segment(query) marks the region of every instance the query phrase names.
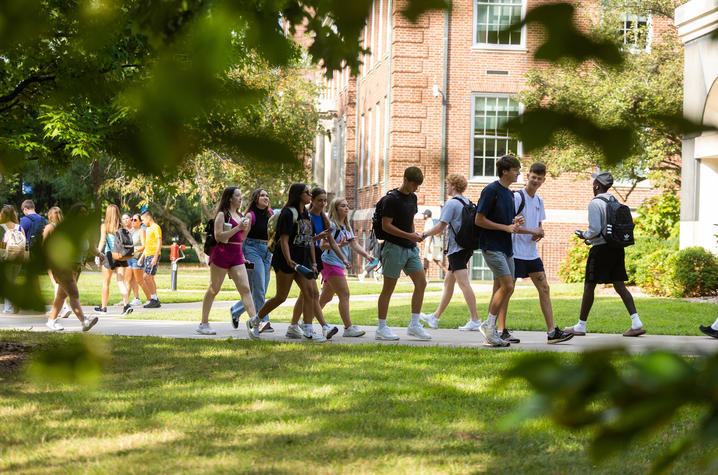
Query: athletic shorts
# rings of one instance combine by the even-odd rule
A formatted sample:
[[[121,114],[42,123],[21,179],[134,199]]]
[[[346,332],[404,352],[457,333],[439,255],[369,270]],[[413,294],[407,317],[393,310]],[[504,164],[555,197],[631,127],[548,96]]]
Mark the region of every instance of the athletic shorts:
[[[513,279],[514,273],[514,259],[500,251],[488,250],[482,250],[483,259],[485,263],[493,273],[494,280],[507,275],[511,276]]]
[[[344,277],[346,276],[344,267],[326,263],[324,263],[321,273],[323,281],[327,280],[331,277]]]
[[[531,260],[526,260],[514,258],[515,271],[514,278],[524,278],[529,277],[529,274],[531,274],[545,271],[542,260],[538,258]]]
[[[590,249],[586,266],[585,282],[598,284],[601,283],[626,282],[628,278],[625,267],[625,252],[623,247],[612,247],[606,244],[594,246]]]
[[[219,243],[213,247],[210,255],[209,262],[221,268],[226,269],[244,264],[244,257],[241,245]]]
[[[143,264],[144,274],[151,275],[155,275],[157,271],[158,266],[157,264],[153,266],[152,263],[153,257],[149,256],[145,256],[143,262]]]
[[[423,271],[423,264],[419,254],[419,249],[415,246],[412,248],[406,248],[390,242],[384,242],[381,253],[381,261],[383,268],[383,275],[388,278],[395,279],[399,279],[402,269],[407,276],[416,271]]]
[[[129,262],[125,261],[115,260],[112,256],[112,252],[108,250],[105,254],[105,258],[102,263],[102,266],[110,270],[113,270],[119,267],[127,267]]]
[[[127,262],[128,266],[132,269],[143,269],[143,266],[140,266],[138,263],[138,259],[133,257],[133,258],[128,260]]]
[[[449,271],[465,270],[468,268],[468,264],[472,257],[474,253],[472,250],[464,249],[448,255],[449,266],[448,267]]]

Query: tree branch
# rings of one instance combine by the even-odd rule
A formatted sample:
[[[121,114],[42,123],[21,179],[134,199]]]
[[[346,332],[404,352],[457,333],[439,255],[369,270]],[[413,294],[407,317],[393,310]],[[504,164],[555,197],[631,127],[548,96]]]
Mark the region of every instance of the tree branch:
[[[30,85],[34,83],[38,83],[43,82],[50,81],[55,79],[55,75],[48,76],[31,76],[23,80],[15,87],[13,91],[3,96],[0,96],[0,103],[6,103],[11,101],[19,95]]]

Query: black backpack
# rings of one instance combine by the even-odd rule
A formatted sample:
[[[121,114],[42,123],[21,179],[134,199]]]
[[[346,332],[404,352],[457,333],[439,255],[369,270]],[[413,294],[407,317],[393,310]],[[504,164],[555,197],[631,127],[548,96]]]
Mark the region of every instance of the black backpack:
[[[398,192],[396,188],[392,190],[388,191],[386,195],[381,198],[376,204],[374,213],[372,219],[372,229],[374,233],[376,239],[380,240],[384,240],[387,238],[387,234],[383,231],[382,224],[382,219],[383,207],[385,202],[390,195],[398,198]]]
[[[113,257],[114,260],[126,260],[132,257],[134,253],[134,246],[131,234],[126,228],[119,228],[114,235],[114,241],[112,249]]]
[[[454,233],[456,243],[464,249],[471,250],[477,250],[479,247],[479,243],[481,231],[480,227],[476,226],[475,222],[477,206],[469,200],[464,201],[458,197],[451,198],[458,200],[463,206],[461,217],[461,224],[458,230],[455,229],[450,225]]]
[[[206,222],[205,226],[205,230],[206,237],[203,248],[203,252],[209,257],[212,251],[217,242],[214,235],[214,223],[216,218],[212,218]],[[229,222],[230,214],[225,212],[225,223]]]
[[[598,196],[593,199],[600,199],[606,203],[606,227],[602,234],[608,245],[612,247],[626,247],[634,244],[634,224],[630,209],[628,206],[619,202],[612,196],[608,199],[604,197]]]

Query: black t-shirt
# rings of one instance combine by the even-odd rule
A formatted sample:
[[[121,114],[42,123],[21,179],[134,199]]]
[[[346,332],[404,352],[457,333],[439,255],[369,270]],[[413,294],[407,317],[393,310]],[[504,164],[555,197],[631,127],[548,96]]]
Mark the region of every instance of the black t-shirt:
[[[401,230],[410,233],[414,232],[414,217],[418,211],[417,198],[414,193],[404,194],[397,190],[389,194],[384,203],[382,211],[382,216],[392,218],[392,224]],[[393,243],[406,248],[412,248],[417,247],[415,243],[409,240],[392,235],[387,232],[387,236],[386,241]]]
[[[285,234],[289,236],[288,242],[291,259],[298,264],[311,267],[310,249],[312,245],[312,238],[313,232],[312,221],[309,214],[306,210],[299,214],[296,223],[293,222],[293,214],[291,208],[283,208],[278,219],[277,226],[277,247],[273,255],[273,263],[277,263],[288,266],[281,248],[281,240],[278,238]]]
[[[251,226],[250,232],[248,233],[247,238],[251,238],[261,240],[268,240],[268,236],[267,227],[270,214],[265,210],[252,209],[251,212],[255,217],[254,221]]]
[[[514,197],[514,193],[508,188],[501,185],[499,181],[495,181],[484,188],[481,193],[477,208],[477,213],[481,213],[490,221],[500,224],[508,225],[512,224],[515,216]],[[500,251],[510,257],[513,255],[511,233],[497,230],[489,230],[483,229],[481,233],[480,246],[481,250],[487,250]]]

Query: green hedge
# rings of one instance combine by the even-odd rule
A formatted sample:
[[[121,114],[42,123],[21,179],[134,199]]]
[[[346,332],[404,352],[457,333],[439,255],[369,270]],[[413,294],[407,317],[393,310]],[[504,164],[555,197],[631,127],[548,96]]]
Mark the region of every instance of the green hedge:
[[[638,262],[635,278],[636,284],[650,294],[662,296],[685,297],[695,297],[715,294],[718,290],[718,261],[715,256],[702,247],[693,247],[680,250],[670,249],[660,249],[643,257]]]
[[[571,243],[565,258],[559,265],[558,274],[564,283],[580,283],[584,281],[585,273],[585,268],[590,246],[586,245],[583,240],[574,235],[571,239]]]

